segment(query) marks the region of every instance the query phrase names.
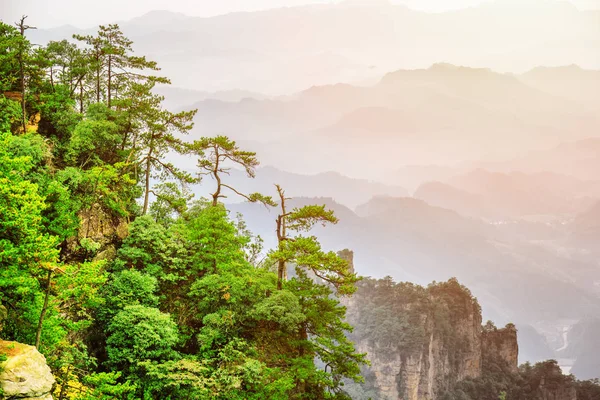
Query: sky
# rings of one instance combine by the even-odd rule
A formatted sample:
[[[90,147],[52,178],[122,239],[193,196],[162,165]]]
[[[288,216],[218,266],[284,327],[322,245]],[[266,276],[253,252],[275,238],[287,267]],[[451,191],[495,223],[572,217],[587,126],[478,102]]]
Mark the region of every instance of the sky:
[[[45,28],[67,25],[71,25],[81,28],[88,28],[104,23],[127,20],[144,14],[153,10],[166,10],[183,13],[192,16],[212,16],[237,11],[250,11],[287,6],[296,6],[306,4],[324,4],[338,2],[342,0],[0,0],[0,20],[9,23],[16,21],[23,15],[28,15],[30,24]],[[393,3],[406,5],[412,8],[432,12],[436,12],[473,6],[488,0],[389,0]],[[600,0],[570,0],[581,9],[600,9]],[[375,1],[379,2],[388,0],[348,0],[352,1],[369,2]],[[550,0],[534,0],[538,1],[552,1]]]
[[[28,15],[30,24],[45,28],[63,25],[71,25],[81,28],[87,28],[103,23],[127,20],[144,14],[153,10],[168,10],[182,13],[193,16],[212,16],[235,11],[249,11],[286,6],[294,6],[311,3],[322,4],[337,2],[342,0],[0,0],[0,19],[5,22],[14,22],[22,15]],[[413,8],[428,11],[441,11],[466,7],[475,5],[486,0],[389,0],[394,3],[405,4]],[[573,0],[578,2],[600,3],[600,0]],[[359,2],[382,1],[386,0],[350,0]]]

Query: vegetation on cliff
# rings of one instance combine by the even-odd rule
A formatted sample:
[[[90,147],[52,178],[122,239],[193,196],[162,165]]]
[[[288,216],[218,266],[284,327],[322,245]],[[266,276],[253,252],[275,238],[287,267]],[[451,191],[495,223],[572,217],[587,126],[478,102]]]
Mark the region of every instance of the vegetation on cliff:
[[[482,376],[476,379],[466,380],[458,383],[455,388],[444,395],[443,400],[495,400],[499,399],[530,400],[538,400],[550,398],[560,400],[591,400],[600,398],[600,386],[597,380],[578,381],[571,375],[564,375],[555,360],[549,360],[532,365],[528,363],[521,365],[517,373],[510,372],[501,363],[493,362],[488,364],[484,369]]]
[[[357,328],[349,335],[361,350],[368,349],[368,357],[372,364],[361,369],[366,382],[359,384],[348,383],[347,391],[355,399],[420,399],[429,398],[445,400],[538,400],[551,398],[558,400],[590,400],[600,398],[600,386],[598,380],[578,381],[571,375],[564,375],[556,361],[551,360],[531,365],[527,363],[517,367],[517,331],[513,323],[499,329],[490,321],[481,326],[481,308],[469,290],[454,279],[424,287],[404,282],[397,283],[389,277],[378,280],[365,278],[361,281],[353,298],[347,301],[349,308],[348,319]],[[471,364],[470,370],[465,368],[465,364]],[[406,387],[409,381],[414,387]]]
[[[540,391],[559,386],[585,400],[599,397],[596,382],[578,382],[557,372],[555,362],[523,367],[517,372],[492,359],[470,365],[464,362],[478,352],[471,337],[458,326],[480,328],[480,307],[470,292],[454,279],[425,288],[388,279],[359,281],[346,257],[324,249],[310,231],[315,225],[335,224],[338,220],[325,206],[311,205],[290,209],[283,187],[273,188],[278,197],[243,191],[226,179],[231,166],[240,168],[253,179],[258,158],[225,136],[186,141],[196,110],[173,112],[165,109],[155,91],[157,84],[168,84],[155,62],[133,54],[131,41],[115,25],[101,26],[96,35],[74,36],[77,42],[51,42],[45,47],[31,45],[23,34],[27,27],[22,19],[21,31],[0,22],[0,337],[33,345],[43,353],[56,379],[52,394],[59,400],[124,399],[345,399],[378,396],[376,377],[365,368],[367,356],[356,349],[353,340],[363,343],[379,359],[421,357],[434,340],[446,372],[427,387],[449,399],[538,399]],[[247,230],[243,221],[231,217],[220,200],[230,194],[277,209],[277,247],[265,255],[260,239]],[[170,161],[177,155],[190,155],[198,159],[197,171],[186,171]],[[213,186],[211,199],[195,199],[188,190],[194,182]],[[396,389],[403,398],[412,389],[402,381]],[[366,376],[365,386],[344,386],[361,380]],[[494,336],[494,327],[482,332]],[[358,287],[358,298],[350,300]]]
[[[366,361],[345,335],[351,330],[338,297],[353,294],[357,278],[346,261],[322,249],[318,241],[307,233],[315,223],[337,223],[333,213],[318,205],[281,211],[280,226],[295,234],[283,237],[276,251],[264,254],[260,240],[246,230],[243,221],[232,219],[220,201],[227,191],[269,207],[278,203],[260,193],[243,194],[223,180],[231,166],[240,165],[251,179],[258,162],[255,154],[243,150],[225,136],[186,141],[195,111],[172,112],[162,107],[162,98],[153,93],[157,84],[168,84],[168,79],[153,74],[160,70],[155,63],[132,53],[132,42],[121,33],[117,25],[101,26],[97,34],[73,37],[80,43],[51,42],[45,47],[33,46],[18,29],[0,23],[0,305],[6,313],[0,337],[36,346],[46,357],[57,381],[53,395],[58,399],[221,399],[347,399],[342,389],[343,379],[360,380],[360,365]],[[188,192],[189,183],[199,183],[204,174],[214,178],[218,185],[211,200],[195,199]],[[188,172],[169,161],[178,153],[198,157],[198,170]],[[281,264],[295,267],[294,277],[277,275]]]

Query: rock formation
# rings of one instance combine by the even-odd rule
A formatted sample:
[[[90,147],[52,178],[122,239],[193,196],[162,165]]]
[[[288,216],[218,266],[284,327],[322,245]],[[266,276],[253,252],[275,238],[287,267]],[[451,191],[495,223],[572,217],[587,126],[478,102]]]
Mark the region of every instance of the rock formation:
[[[482,360],[485,368],[485,363],[492,361],[498,362],[498,360],[502,361],[511,373],[518,373],[518,355],[517,332],[516,327],[512,324],[508,324],[505,328],[500,329],[484,327],[482,334]]]
[[[379,399],[430,400],[441,398],[442,394],[454,387],[459,380],[479,378],[482,374],[485,360],[492,360],[496,363],[504,364],[508,371],[517,372],[518,349],[516,331],[512,324],[503,329],[483,329],[481,311],[476,299],[454,279],[444,283],[430,285],[427,289],[409,284],[399,284],[388,286],[380,281],[371,286],[373,281],[362,284],[356,296],[347,303],[349,322],[358,327],[352,336],[360,352],[366,352],[372,365],[364,371],[368,384],[377,392]],[[386,297],[395,304],[388,305],[376,299],[387,291]],[[364,325],[373,326],[373,330],[365,331]]]
[[[55,381],[50,369],[46,363],[45,357],[33,347],[15,342],[0,341],[0,353],[6,356],[8,359],[0,364],[0,387],[3,393],[0,398],[26,400],[52,400],[51,391]]]

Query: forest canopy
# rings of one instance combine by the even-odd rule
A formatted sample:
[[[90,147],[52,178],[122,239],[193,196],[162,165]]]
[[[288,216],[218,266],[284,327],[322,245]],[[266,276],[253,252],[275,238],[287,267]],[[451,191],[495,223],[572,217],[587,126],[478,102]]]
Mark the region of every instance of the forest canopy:
[[[26,39],[27,21],[21,20],[21,29],[0,23],[0,278],[1,338],[35,345],[46,357],[57,381],[53,395],[58,399],[294,399],[348,399],[343,390],[343,379],[360,380],[360,368],[366,356],[358,353],[345,334],[350,331],[339,297],[352,294],[357,277],[336,253],[325,251],[309,232],[313,223],[336,223],[333,213],[318,205],[283,211],[278,220],[295,234],[284,237],[274,251],[264,251],[260,238],[252,236],[242,221],[231,217],[221,201],[228,194],[272,208],[280,204],[264,193],[242,193],[225,180],[230,167],[242,168],[251,180],[259,163],[255,153],[244,150],[226,136],[207,137],[192,141],[187,139],[196,110],[173,112],[166,109],[154,88],[169,83],[156,63],[133,52],[133,44],[116,25],[100,26],[97,33],[36,47]],[[197,158],[198,169],[186,172],[170,161],[178,154]],[[212,199],[197,199],[189,193],[191,183],[215,187]],[[278,276],[278,266],[297,270],[292,278]]]
[[[134,53],[134,43],[114,24],[100,26],[95,34],[81,35],[40,46],[29,42],[25,16],[14,26],[0,22],[0,339],[34,345],[44,356],[56,379],[52,395],[57,400],[210,399],[299,399],[308,400],[377,398],[376,374],[369,375],[367,355],[358,351],[353,339],[381,359],[421,354],[433,335],[424,328],[423,317],[429,315],[449,353],[449,365],[455,366],[466,345],[455,327],[463,323],[464,312],[482,313],[475,297],[454,278],[425,288],[409,283],[396,283],[391,279],[361,279],[354,271],[350,249],[326,250],[312,232],[313,227],[337,224],[338,218],[322,204],[293,207],[283,182],[273,182],[272,194],[240,189],[228,175],[235,168],[252,180],[260,163],[258,156],[224,135],[190,138],[197,110],[167,110],[157,88],[170,84],[155,61]],[[522,366],[518,372],[495,360],[485,360],[480,376],[462,380],[442,393],[444,400],[538,399],[542,381],[575,391],[579,400],[600,399],[598,381],[577,382],[572,376],[564,376],[555,361]],[[227,197],[260,204],[272,210],[277,241],[274,249],[264,249],[262,239],[250,232],[242,218],[232,216],[222,202]],[[475,337],[498,332],[492,323],[480,329],[478,321],[473,330]],[[196,160],[196,168],[187,170],[173,161],[182,156]],[[196,198],[192,185],[208,187],[209,198]],[[7,355],[0,352],[0,369]],[[511,323],[505,329],[517,333]]]

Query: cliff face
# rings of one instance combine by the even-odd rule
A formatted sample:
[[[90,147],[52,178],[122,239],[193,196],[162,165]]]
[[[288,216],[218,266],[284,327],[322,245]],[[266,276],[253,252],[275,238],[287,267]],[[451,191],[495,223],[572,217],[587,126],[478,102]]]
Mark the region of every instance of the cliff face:
[[[5,354],[8,359],[0,364],[0,387],[2,391],[0,398],[27,400],[52,400],[51,391],[55,381],[50,369],[47,365],[44,356],[37,351],[34,347],[14,342],[0,341],[0,354]]]
[[[510,324],[503,329],[489,328],[488,326],[484,327],[481,337],[482,341],[482,361],[484,368],[490,363],[500,360],[510,373],[518,373],[518,354],[517,331],[514,325]]]
[[[365,372],[368,386],[375,391],[379,399],[430,400],[441,398],[442,394],[451,389],[461,380],[481,377],[485,360],[492,359],[497,363],[504,364],[511,372],[516,372],[518,352],[516,330],[510,326],[504,329],[491,329],[484,334],[480,307],[469,291],[453,279],[445,283],[430,285],[427,289],[409,284],[386,285],[385,281],[373,281],[363,282],[355,297],[347,303],[349,320],[356,328],[352,336],[360,352],[367,352],[371,365]],[[385,304],[386,299],[394,304]]]

